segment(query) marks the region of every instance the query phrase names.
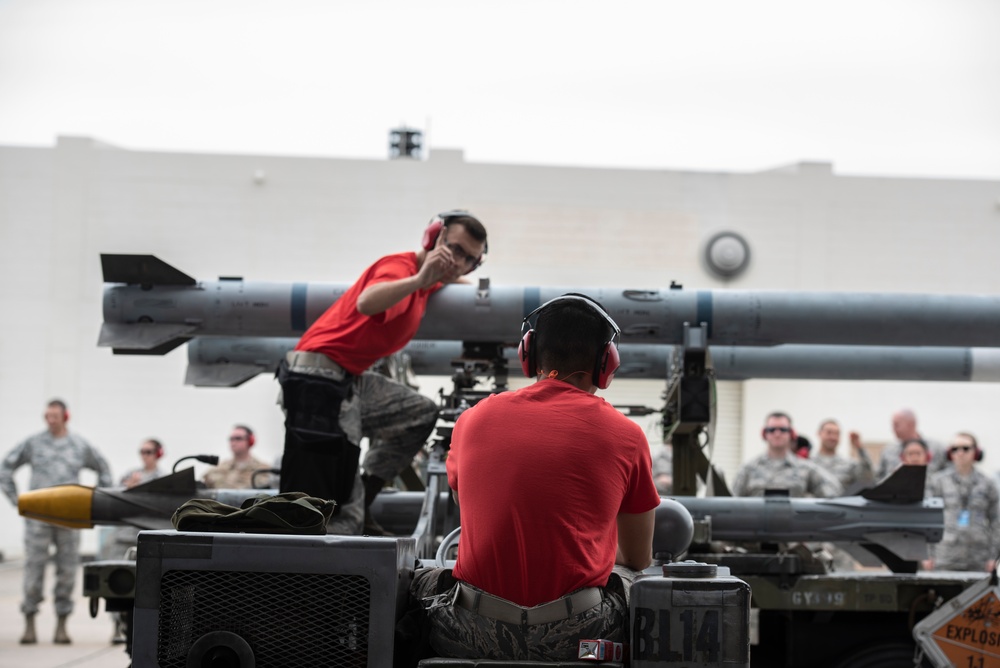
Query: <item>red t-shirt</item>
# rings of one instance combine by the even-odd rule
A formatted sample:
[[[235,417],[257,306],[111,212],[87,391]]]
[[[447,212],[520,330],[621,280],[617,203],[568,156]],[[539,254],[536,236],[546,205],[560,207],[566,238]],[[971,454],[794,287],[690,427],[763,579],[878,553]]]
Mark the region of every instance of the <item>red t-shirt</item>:
[[[615,561],[617,542],[616,516],[621,513],[644,513],[658,506],[660,500],[652,479],[650,449],[642,429],[601,398],[559,380],[543,380],[522,389],[488,397],[462,415],[455,425],[447,467],[449,485],[457,492],[463,528],[454,576],[479,588],[523,606],[532,606],[553,600],[582,587],[605,586]]]
[[[441,287],[440,283],[428,289],[418,290],[385,311],[371,316],[362,315],[357,309],[358,297],[368,285],[414,276],[419,270],[416,253],[411,252],[384,256],[370,266],[354,284],[309,327],[296,346],[295,350],[324,353],[350,373],[360,375],[377,360],[400,350],[413,338],[423,318],[428,297]]]

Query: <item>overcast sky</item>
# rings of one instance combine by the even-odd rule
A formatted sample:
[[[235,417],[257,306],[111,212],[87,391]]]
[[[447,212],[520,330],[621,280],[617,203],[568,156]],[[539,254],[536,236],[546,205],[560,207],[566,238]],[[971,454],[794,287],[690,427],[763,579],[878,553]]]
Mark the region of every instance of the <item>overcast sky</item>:
[[[448,0],[0,0],[0,145],[52,146],[57,134],[86,135],[130,149],[385,159],[389,129],[402,123],[425,130],[429,148],[462,148],[468,161],[750,172],[804,160],[831,161],[839,174],[1000,178],[1000,2],[993,0],[671,0],[640,1]]]

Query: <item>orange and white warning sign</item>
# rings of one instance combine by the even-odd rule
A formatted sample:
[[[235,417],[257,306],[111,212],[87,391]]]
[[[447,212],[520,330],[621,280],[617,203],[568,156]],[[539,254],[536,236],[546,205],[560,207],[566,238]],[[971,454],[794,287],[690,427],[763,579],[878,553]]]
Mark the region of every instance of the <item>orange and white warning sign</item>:
[[[965,668],[1000,668],[1000,601],[995,588],[991,588],[959,609],[951,616],[940,621],[940,625],[930,633],[930,637],[936,645],[953,666]]]

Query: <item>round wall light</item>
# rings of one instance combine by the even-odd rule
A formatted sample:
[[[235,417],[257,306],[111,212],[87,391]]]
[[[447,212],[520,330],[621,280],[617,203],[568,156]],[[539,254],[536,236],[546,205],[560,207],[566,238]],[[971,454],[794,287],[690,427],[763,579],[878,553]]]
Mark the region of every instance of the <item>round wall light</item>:
[[[738,233],[727,231],[715,234],[707,242],[705,248],[705,259],[708,269],[717,276],[724,279],[732,279],[745,271],[750,261],[750,248],[746,240]]]

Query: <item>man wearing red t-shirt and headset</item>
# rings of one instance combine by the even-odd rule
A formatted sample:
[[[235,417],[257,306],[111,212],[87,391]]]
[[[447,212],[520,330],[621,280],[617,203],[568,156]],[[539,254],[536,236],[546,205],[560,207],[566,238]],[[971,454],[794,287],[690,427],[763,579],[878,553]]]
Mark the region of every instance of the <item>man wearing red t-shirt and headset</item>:
[[[585,296],[570,294],[551,300],[525,318],[519,355],[526,375],[540,379],[530,387],[485,398],[456,421],[447,466],[449,483],[457,497],[463,521],[455,569],[428,569],[417,572],[411,591],[424,601],[430,627],[430,645],[441,656],[509,660],[576,660],[581,639],[626,640],[628,620],[627,593],[636,572],[651,564],[654,512],[660,501],[653,481],[650,448],[642,429],[594,393],[608,386],[618,365],[618,327],[598,303]]]
[[[434,401],[405,385],[368,370],[374,362],[402,349],[414,336],[423,318],[428,298],[447,283],[456,282],[480,264],[487,249],[485,226],[466,211],[450,211],[435,217],[425,231],[421,250],[380,257],[304,334],[293,351],[289,352],[279,371],[287,437],[282,458],[281,491],[300,491],[337,501],[339,510],[327,530],[338,534],[381,533],[381,528],[369,517],[368,508],[387,480],[393,479],[412,460],[434,428],[438,412]],[[364,480],[358,468],[359,444],[363,435],[369,437],[369,449],[364,460]]]

